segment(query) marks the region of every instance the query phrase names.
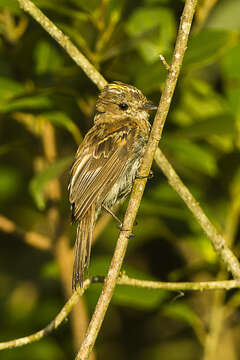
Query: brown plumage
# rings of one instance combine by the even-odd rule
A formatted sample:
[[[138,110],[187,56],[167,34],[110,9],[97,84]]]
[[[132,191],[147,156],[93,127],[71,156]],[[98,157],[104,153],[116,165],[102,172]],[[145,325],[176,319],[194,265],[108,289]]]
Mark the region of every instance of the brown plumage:
[[[115,82],[106,86],[100,93],[96,106],[96,114],[94,118],[94,125],[86,135],[77,152],[75,161],[72,167],[69,189],[69,197],[72,209],[72,219],[78,223],[75,247],[75,254],[73,274],[73,290],[83,282],[84,272],[88,271],[90,256],[92,233],[98,215],[102,207],[110,209],[116,202],[129,194],[143,155],[148,138],[150,127],[147,111],[155,108],[137,88],[119,82]]]

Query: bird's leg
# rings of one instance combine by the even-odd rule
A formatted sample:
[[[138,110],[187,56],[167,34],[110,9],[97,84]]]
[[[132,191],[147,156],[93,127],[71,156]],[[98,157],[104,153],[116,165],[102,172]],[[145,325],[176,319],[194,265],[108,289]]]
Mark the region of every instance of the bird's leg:
[[[102,205],[103,209],[111,215],[119,224],[119,228],[122,228],[123,225],[121,220],[112,212],[112,210],[107,207],[108,206]]]
[[[154,175],[152,170],[151,169],[148,176],[141,176],[137,175],[136,174],[135,179],[144,179],[145,178],[149,179],[153,178]]]
[[[128,229],[124,229],[123,227],[123,223],[122,222],[107,206],[103,205],[102,204],[103,209],[111,215],[112,215],[112,217],[120,224],[117,226],[120,230],[121,231],[129,231]],[[129,238],[135,237],[135,234],[131,233],[129,236]]]

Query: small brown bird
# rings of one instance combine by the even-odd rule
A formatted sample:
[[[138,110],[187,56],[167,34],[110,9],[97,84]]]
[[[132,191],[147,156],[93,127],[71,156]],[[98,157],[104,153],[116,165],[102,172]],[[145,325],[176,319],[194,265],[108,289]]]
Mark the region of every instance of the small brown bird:
[[[129,194],[143,155],[150,131],[149,116],[148,111],[156,108],[152,103],[148,101],[141,91],[133,86],[118,82],[114,82],[107,85],[101,92],[96,104],[96,113],[93,126],[86,135],[77,152],[71,172],[71,178],[69,186],[69,197],[71,205],[73,221],[78,222],[75,249],[72,286],[74,291],[78,285],[82,285],[84,274],[88,270],[93,229],[98,215],[102,208],[111,213],[111,207]]]

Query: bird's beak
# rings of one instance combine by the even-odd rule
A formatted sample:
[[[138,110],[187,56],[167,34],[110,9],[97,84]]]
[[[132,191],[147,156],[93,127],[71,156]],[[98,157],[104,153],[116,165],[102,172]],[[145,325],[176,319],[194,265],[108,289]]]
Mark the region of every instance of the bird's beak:
[[[149,101],[150,102],[146,102],[142,107],[141,105],[140,110],[147,110],[145,111],[152,110],[156,110],[158,107],[153,104],[153,103]]]

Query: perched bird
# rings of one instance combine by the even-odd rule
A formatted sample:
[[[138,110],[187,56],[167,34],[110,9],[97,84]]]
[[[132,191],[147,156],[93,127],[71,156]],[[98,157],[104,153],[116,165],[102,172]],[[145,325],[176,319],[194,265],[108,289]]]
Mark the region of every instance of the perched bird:
[[[130,193],[132,185],[137,173],[145,148],[148,139],[150,128],[148,111],[156,108],[136,87],[119,82],[114,82],[109,84],[101,91],[96,104],[96,113],[93,126],[86,135],[78,150],[72,167],[69,188],[69,199],[71,204],[72,216],[73,221],[77,222],[77,232],[74,252],[75,254],[72,285],[74,291],[78,285],[82,285],[84,273],[88,271],[93,230],[99,211],[103,208],[112,214],[111,207]]]

